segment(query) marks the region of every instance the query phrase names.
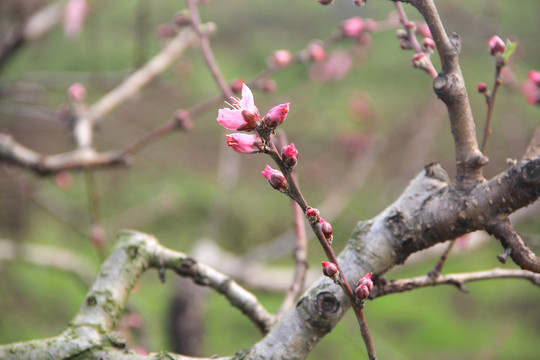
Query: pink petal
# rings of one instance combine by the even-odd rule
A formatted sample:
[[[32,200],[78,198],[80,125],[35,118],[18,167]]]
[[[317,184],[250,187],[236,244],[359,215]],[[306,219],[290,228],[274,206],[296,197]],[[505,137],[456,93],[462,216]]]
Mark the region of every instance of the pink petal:
[[[222,126],[227,129],[232,130],[237,130],[240,126],[245,124],[245,122],[241,112],[241,110],[236,110],[226,108],[222,109],[219,109],[218,112],[217,122]]]
[[[242,108],[242,109],[249,110],[251,111],[254,107],[255,108],[253,95],[251,91],[247,85],[243,83],[242,92],[242,99],[240,100],[240,104]]]

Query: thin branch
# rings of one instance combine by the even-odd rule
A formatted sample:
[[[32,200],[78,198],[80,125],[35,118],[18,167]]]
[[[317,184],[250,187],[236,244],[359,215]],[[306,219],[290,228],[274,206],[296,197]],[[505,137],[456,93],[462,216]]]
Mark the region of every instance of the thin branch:
[[[455,286],[461,291],[467,292],[464,286],[465,283],[491,279],[514,278],[521,278],[530,280],[535,285],[540,286],[540,274],[525,270],[511,269],[512,270],[496,268],[491,270],[466,273],[448,274],[446,275],[442,274],[436,278],[431,277],[427,275],[409,279],[397,280],[385,283],[375,284],[374,291],[370,294],[370,298],[373,299],[386,295],[408,291],[424,287],[443,285],[451,285]]]
[[[307,260],[307,239],[306,235],[304,215],[300,207],[291,199],[293,209],[294,225],[296,238],[294,251],[295,269],[292,283],[289,288],[280,308],[276,313],[277,318],[281,317],[289,308],[293,306],[295,300],[304,288],[308,265]]]
[[[437,262],[435,266],[427,273],[427,276],[434,279],[438,278],[441,274],[441,272],[455,244],[456,240],[457,239],[452,239],[454,240],[451,240],[444,252]]]
[[[213,77],[221,91],[226,98],[230,98],[234,95],[230,87],[224,78],[220,71],[213,53],[207,33],[202,30],[201,23],[196,0],[187,0],[187,4],[190,12],[191,24],[199,39],[201,45],[201,49],[206,63]]]
[[[165,70],[196,40],[196,36],[191,28],[183,28],[176,37],[170,40],[167,46],[142,67],[132,74],[128,78],[90,107],[90,112],[94,119],[98,120],[102,120],[103,116],[109,113],[118,106],[127,100],[135,96],[143,87],[147,85],[158,75]]]
[[[509,254],[515,263],[523,269],[531,271],[536,273],[540,273],[540,257],[534,254],[513,227],[507,217],[502,219],[498,219],[490,224],[487,230],[493,235],[500,240],[504,248],[511,250]]]
[[[446,104],[449,115],[451,127],[455,145],[457,173],[456,180],[460,188],[468,188],[473,185],[484,180],[482,173],[482,167],[489,161],[479,150],[477,141],[474,121],[458,57],[461,47],[459,36],[454,33],[451,38],[447,35],[433,0],[406,0],[419,11],[424,18],[431,32],[441,60],[442,70],[434,81],[434,89],[438,97]]]
[[[480,150],[484,153],[488,138],[491,136],[491,125],[494,107],[497,93],[499,88],[502,83],[501,71],[505,64],[502,54],[499,54],[496,58],[496,66],[494,79],[493,90],[489,95],[487,90],[485,94],[487,106],[486,123],[485,121],[484,133]]]

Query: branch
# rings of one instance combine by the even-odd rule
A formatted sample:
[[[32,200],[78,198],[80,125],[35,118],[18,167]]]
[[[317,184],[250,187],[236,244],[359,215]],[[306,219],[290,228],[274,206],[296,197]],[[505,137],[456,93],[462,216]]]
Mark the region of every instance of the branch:
[[[399,293],[425,287],[441,285],[451,285],[455,286],[461,291],[468,292],[464,286],[465,283],[483,280],[509,278],[521,278],[530,280],[535,285],[540,286],[540,274],[525,270],[512,269],[511,270],[496,268],[492,270],[464,273],[443,275],[443,273],[436,278],[426,275],[414,278],[385,282],[376,285],[373,292],[369,295],[371,299],[394,293]]]
[[[450,39],[445,30],[433,0],[406,0],[419,11],[424,18],[431,32],[436,45],[442,66],[442,70],[434,81],[433,87],[436,94],[447,106],[455,146],[457,167],[457,182],[460,188],[467,188],[483,180],[482,167],[487,164],[488,160],[479,150],[477,141],[474,121],[458,57],[461,47],[460,37],[454,33]]]

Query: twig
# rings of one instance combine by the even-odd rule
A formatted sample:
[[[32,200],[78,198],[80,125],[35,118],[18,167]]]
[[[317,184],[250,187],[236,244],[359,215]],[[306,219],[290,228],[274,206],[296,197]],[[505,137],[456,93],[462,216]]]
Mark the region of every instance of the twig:
[[[303,290],[307,273],[307,241],[304,216],[300,207],[295,202],[291,200],[293,209],[294,225],[296,238],[294,251],[295,269],[292,283],[287,292],[280,308],[276,313],[276,317],[279,318],[294,304],[294,301]]]
[[[502,83],[501,71],[505,64],[502,55],[496,56],[496,67],[494,79],[493,90],[490,95],[486,90],[485,94],[487,106],[487,112],[483,138],[481,148],[479,149],[484,153],[488,138],[492,135],[491,126],[492,118],[496,96],[500,87]]]
[[[451,285],[455,286],[461,291],[466,291],[464,287],[465,283],[489,279],[512,278],[521,278],[530,280],[535,285],[540,286],[540,274],[525,270],[511,269],[512,270],[496,268],[491,270],[475,272],[441,275],[437,278],[433,278],[428,275],[421,276],[415,278],[391,281],[387,283],[376,284],[373,291],[369,297],[374,299],[381,296],[408,291],[424,287],[443,285]]]
[[[457,239],[454,239],[450,241],[450,242],[442,255],[439,259],[435,266],[427,273],[427,276],[433,279],[434,279],[438,278],[441,274],[442,269],[445,264],[447,259],[448,259],[449,255],[455,244],[456,240]]]
[[[475,126],[465,84],[459,63],[458,55],[461,47],[459,36],[455,33],[449,38],[442,23],[433,0],[407,0],[403,2],[411,3],[423,16],[431,32],[441,60],[442,70],[434,81],[434,89],[438,97],[446,104],[449,115],[451,127],[455,145],[457,174],[456,180],[460,188],[468,188],[473,185],[484,180],[482,168],[489,160],[480,152],[476,138]]]
[[[232,97],[233,93],[229,85],[228,85],[220,71],[213,53],[208,36],[201,28],[201,22],[196,2],[195,0],[187,0],[187,4],[190,12],[191,24],[199,39],[201,45],[201,49],[206,63],[213,77],[221,91],[226,98]]]
[[[531,271],[536,273],[540,273],[540,257],[534,254],[513,227],[508,218],[501,218],[503,219],[498,219],[488,225],[488,232],[498,238],[505,249],[511,249],[510,255],[514,262],[523,269]]]

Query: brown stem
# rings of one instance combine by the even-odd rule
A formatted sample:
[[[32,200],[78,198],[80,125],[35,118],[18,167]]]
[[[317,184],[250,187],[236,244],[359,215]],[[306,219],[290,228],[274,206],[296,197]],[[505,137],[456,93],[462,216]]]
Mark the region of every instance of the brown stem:
[[[502,59],[502,55],[498,55],[496,61],[497,61],[492,94],[486,97],[487,106],[488,106],[485,125],[484,130],[484,134],[481,147],[480,149],[482,153],[484,153],[488,138],[492,135],[491,126],[493,111],[497,93],[499,88],[502,83],[501,72],[504,65],[504,60]]]
[[[450,241],[450,242],[442,255],[439,259],[435,266],[427,273],[428,276],[434,279],[435,279],[440,276],[442,269],[448,258],[450,253],[454,246],[456,241],[456,239],[454,239]]]
[[[456,179],[459,188],[469,188],[475,184],[484,181],[482,167],[489,161],[479,150],[476,138],[476,132],[472,112],[458,58],[461,46],[459,36],[454,33],[451,38],[447,35],[433,0],[405,0],[416,8],[424,18],[431,32],[441,60],[442,70],[434,81],[433,87],[437,95],[446,105],[449,115],[451,127],[455,145],[457,174]]]
[[[363,339],[364,339],[369,359],[372,360],[377,360],[374,347],[363,311],[364,305],[363,305],[355,307],[355,312],[359,325]]]
[[[201,49],[206,63],[215,81],[226,98],[232,97],[233,93],[230,87],[225,80],[219,69],[210,44],[209,38],[207,33],[201,30],[201,22],[196,2],[195,0],[187,0],[187,4],[190,12],[191,22],[193,28],[199,38],[201,45]]]

